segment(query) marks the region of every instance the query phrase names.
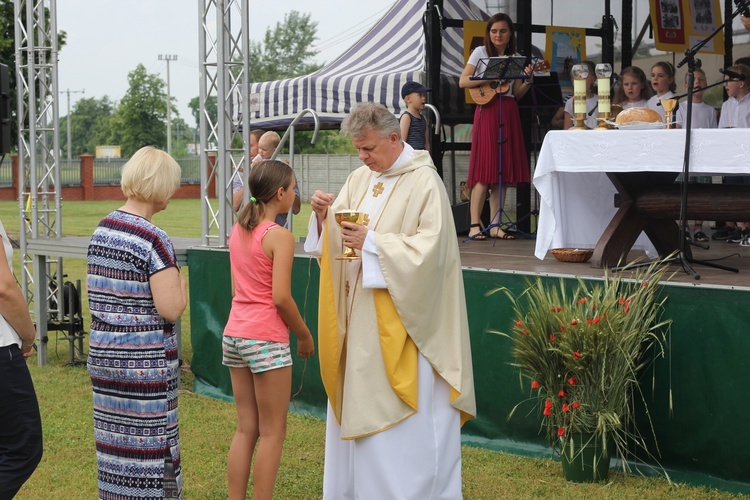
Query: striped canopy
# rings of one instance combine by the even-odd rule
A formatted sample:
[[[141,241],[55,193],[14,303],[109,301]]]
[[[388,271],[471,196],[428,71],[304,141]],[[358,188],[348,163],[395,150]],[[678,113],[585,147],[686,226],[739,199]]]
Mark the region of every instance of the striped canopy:
[[[323,128],[338,125],[354,105],[360,102],[380,102],[399,116],[405,107],[399,91],[405,82],[413,80],[425,84],[426,46],[423,19],[428,2],[424,0],[397,0],[388,12],[358,41],[336,60],[313,73],[304,76],[250,85],[251,127],[264,129],[285,128],[303,109],[310,108],[316,112]],[[463,91],[458,88],[458,79],[464,67],[463,28],[445,28],[442,36],[441,81],[444,102],[435,103],[443,116],[459,115],[465,111]],[[490,18],[469,0],[445,0],[442,15],[446,19],[480,20]]]

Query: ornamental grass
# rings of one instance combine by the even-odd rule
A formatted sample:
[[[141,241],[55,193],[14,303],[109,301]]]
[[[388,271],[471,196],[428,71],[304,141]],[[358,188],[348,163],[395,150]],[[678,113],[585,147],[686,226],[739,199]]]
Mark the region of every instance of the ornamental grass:
[[[530,384],[534,409],[542,415],[542,428],[555,452],[565,449],[572,434],[579,433],[597,435],[605,449],[605,456],[616,455],[621,461],[624,474],[630,472],[629,457],[639,449],[653,460],[634,422],[634,404],[637,398],[646,405],[638,384],[638,378],[643,369],[657,357],[664,355],[664,343],[671,321],[661,319],[665,299],[659,296],[659,282],[663,277],[667,267],[654,263],[645,270],[636,269],[627,280],[620,274],[605,275],[603,282],[587,282],[579,278],[573,287],[567,287],[561,278],[558,286],[551,286],[540,278],[528,284],[527,289],[518,297],[504,290],[512,301],[516,317],[511,333],[494,332],[512,339],[515,360],[512,364],[520,369],[522,387]],[[508,418],[512,416],[527,400],[515,406]]]

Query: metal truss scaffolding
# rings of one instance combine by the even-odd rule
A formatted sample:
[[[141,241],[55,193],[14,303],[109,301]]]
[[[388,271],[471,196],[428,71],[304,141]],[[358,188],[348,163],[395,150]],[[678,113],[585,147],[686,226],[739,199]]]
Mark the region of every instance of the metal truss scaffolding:
[[[232,204],[232,184],[234,177],[243,175],[237,170],[241,166],[250,166],[250,154],[249,126],[242,126],[241,119],[250,115],[247,96],[249,77],[249,43],[248,28],[249,0],[199,0],[200,10],[199,47],[201,64],[200,73],[200,118],[202,225],[202,245],[226,247],[234,216]],[[212,109],[207,103],[216,98],[217,118],[212,117],[207,110]]]
[[[56,288],[55,283],[62,283],[62,259],[29,254],[29,243],[37,239],[62,238],[60,183],[60,163],[58,85],[58,49],[56,11],[56,0],[14,0],[18,135],[20,240],[22,259],[22,273],[21,286],[28,303],[33,305],[33,316],[36,323],[40,366],[47,361],[47,320],[58,315],[58,304],[62,304],[62,286]]]

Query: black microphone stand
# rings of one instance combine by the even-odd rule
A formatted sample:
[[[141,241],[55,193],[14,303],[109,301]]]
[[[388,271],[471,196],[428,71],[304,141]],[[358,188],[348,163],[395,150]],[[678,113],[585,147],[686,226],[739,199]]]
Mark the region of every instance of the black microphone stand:
[[[685,52],[685,57],[677,66],[678,68],[686,64],[688,65],[688,79],[685,133],[685,145],[683,167],[683,176],[681,184],[679,243],[678,252],[674,257],[665,260],[664,263],[675,262],[680,264],[685,272],[692,275],[697,281],[701,277],[690,264],[697,264],[728,271],[738,273],[739,269],[721,265],[711,262],[694,259],[686,256],[685,251],[686,238],[685,234],[687,222],[688,183],[690,167],[690,157],[692,122],[692,100],[694,92],[694,71],[699,67],[700,61],[695,57],[699,50],[704,46],[720,32],[724,30],[726,24],[730,22],[745,9],[748,5],[740,5],[730,18],[710,35],[699,42]]]

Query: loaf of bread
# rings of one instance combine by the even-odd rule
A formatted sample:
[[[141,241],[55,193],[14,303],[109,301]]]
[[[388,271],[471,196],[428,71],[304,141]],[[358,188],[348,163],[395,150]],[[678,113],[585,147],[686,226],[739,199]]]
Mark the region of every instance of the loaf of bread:
[[[623,124],[632,122],[655,123],[663,121],[661,115],[653,109],[641,107],[636,107],[632,108],[626,109],[617,114],[616,121],[617,124]]]

